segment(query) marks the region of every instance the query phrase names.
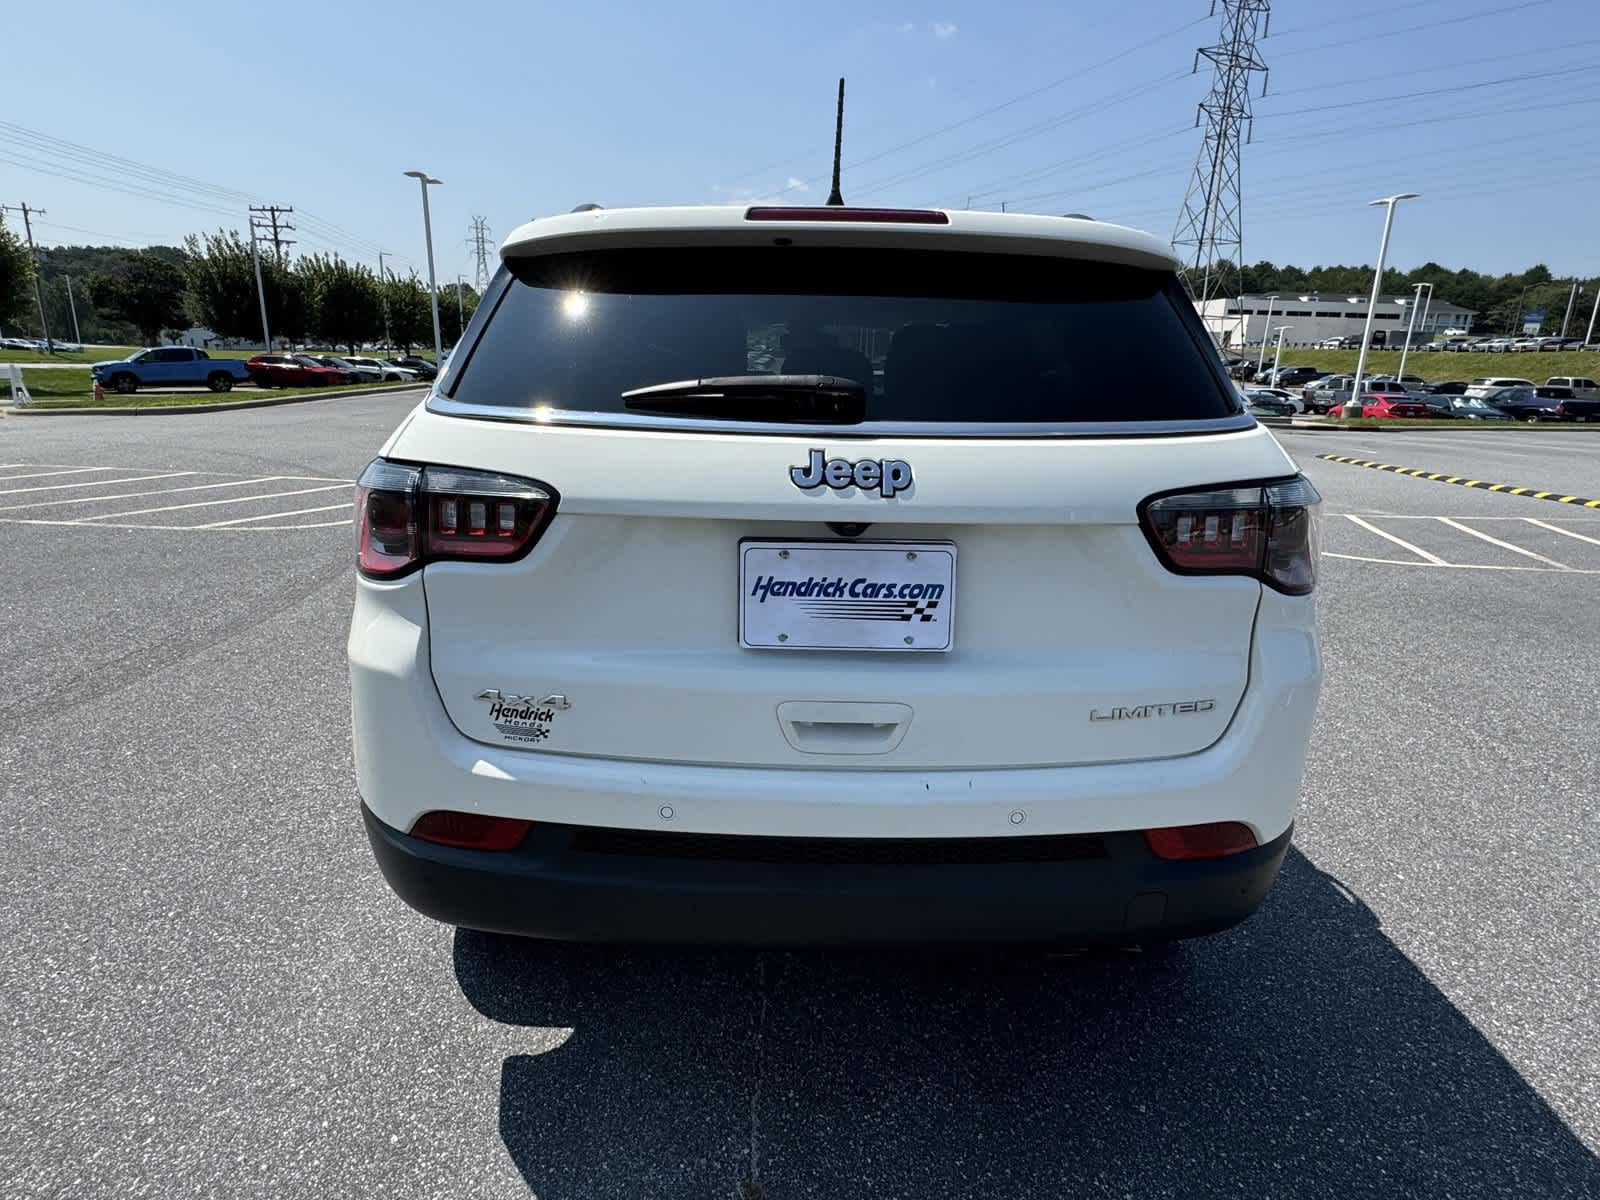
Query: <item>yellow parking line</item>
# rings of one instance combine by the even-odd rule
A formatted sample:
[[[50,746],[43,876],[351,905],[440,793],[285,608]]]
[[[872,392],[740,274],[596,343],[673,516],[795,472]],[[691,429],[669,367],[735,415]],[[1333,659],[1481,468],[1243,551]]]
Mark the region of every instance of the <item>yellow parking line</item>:
[[[1484,481],[1380,463],[1330,454],[1321,454],[1318,459],[1391,472],[1475,489],[1480,488],[1503,494],[1521,496],[1592,509],[1600,509],[1600,499],[1593,499],[1501,483],[1489,483]]]

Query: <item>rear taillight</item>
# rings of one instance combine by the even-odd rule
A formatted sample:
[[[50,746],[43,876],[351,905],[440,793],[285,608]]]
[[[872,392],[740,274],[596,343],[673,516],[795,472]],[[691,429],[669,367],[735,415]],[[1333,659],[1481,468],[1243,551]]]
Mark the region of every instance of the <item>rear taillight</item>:
[[[423,814],[409,830],[412,836],[438,844],[457,848],[502,851],[515,849],[521,844],[532,825],[532,821],[448,810],[435,810]]]
[[[1258,843],[1249,826],[1239,822],[1215,822],[1209,823],[1150,829],[1143,831],[1151,851],[1163,860],[1190,860],[1222,857],[1254,849]]]
[[[518,477],[445,467],[420,467],[378,459],[368,465],[357,484],[358,571],[371,578],[393,578],[435,561],[510,561],[523,555],[535,544],[555,512],[558,496],[545,485]]]
[[[1287,594],[1302,595],[1312,591],[1315,581],[1317,549],[1317,507],[1322,499],[1308,479],[1298,475],[1292,479],[1264,484],[1237,485],[1151,497],[1141,507],[1142,525],[1148,539],[1167,568],[1182,575],[1249,575]]]

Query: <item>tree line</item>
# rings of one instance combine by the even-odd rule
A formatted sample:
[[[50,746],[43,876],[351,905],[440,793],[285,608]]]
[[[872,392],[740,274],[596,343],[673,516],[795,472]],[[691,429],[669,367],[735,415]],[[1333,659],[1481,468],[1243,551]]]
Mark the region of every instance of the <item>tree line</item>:
[[[1472,333],[1521,331],[1523,312],[1545,310],[1544,330],[1559,328],[1575,280],[1556,278],[1545,264],[1537,264],[1523,272],[1491,275],[1466,269],[1453,270],[1431,261],[1409,271],[1385,268],[1382,285],[1383,294],[1411,293],[1418,283],[1432,283],[1435,298],[1476,311]],[[1219,268],[1229,283],[1227,294],[1278,294],[1284,296],[1309,292],[1367,297],[1372,286],[1373,266],[1316,266],[1309,269],[1263,261],[1238,269],[1224,262]],[[1577,280],[1583,290],[1572,314],[1576,333],[1583,334],[1595,296],[1595,280]]]
[[[260,344],[261,310],[249,241],[235,230],[221,231],[188,237],[182,247],[63,247],[40,250],[38,274],[51,335],[59,341],[73,337],[73,311],[85,342],[155,344],[192,326],[205,326],[221,338]],[[292,260],[262,247],[259,266],[273,341],[357,348],[382,342],[409,350],[432,344],[432,316],[428,288],[415,271],[380,279],[372,269],[330,254],[304,255]],[[33,286],[34,267],[25,246],[0,222],[0,325],[10,334],[41,335]],[[441,340],[452,345],[477,307],[478,295],[472,287],[450,284],[439,288]]]

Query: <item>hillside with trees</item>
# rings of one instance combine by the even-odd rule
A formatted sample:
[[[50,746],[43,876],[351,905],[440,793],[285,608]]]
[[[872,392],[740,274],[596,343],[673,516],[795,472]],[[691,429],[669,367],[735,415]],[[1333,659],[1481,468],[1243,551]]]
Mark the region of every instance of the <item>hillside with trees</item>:
[[[1433,283],[1436,297],[1478,312],[1473,332],[1521,332],[1520,314],[1526,310],[1545,309],[1545,333],[1558,329],[1570,294],[1573,279],[1557,279],[1545,264],[1537,264],[1520,273],[1492,276],[1466,269],[1452,270],[1433,261],[1409,271],[1385,269],[1382,288],[1385,294],[1410,292],[1418,283]],[[1281,267],[1264,260],[1242,268],[1242,290],[1246,294],[1345,293],[1354,296],[1368,296],[1372,284],[1373,266],[1318,266],[1307,269],[1289,265]],[[1583,289],[1573,315],[1576,334],[1583,334],[1595,294],[1595,280],[1578,280]],[[1227,294],[1238,294],[1231,285],[1241,278],[1228,264],[1222,275],[1231,282]]]

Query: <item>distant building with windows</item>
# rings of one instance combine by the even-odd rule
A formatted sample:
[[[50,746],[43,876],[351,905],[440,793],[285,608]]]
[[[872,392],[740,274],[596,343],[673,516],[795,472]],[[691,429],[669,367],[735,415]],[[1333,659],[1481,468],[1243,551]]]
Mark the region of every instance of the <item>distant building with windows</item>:
[[[1223,348],[1260,344],[1263,339],[1275,340],[1278,325],[1289,326],[1283,337],[1285,346],[1309,346],[1331,338],[1360,337],[1368,310],[1368,295],[1314,294],[1292,295],[1250,295],[1210,301],[1198,306],[1203,322]],[[1477,313],[1436,297],[1429,304],[1426,292],[1411,335],[1414,344],[1432,341],[1451,332],[1466,332]],[[1405,338],[1415,292],[1380,297],[1374,313],[1373,344],[1400,345]]]

